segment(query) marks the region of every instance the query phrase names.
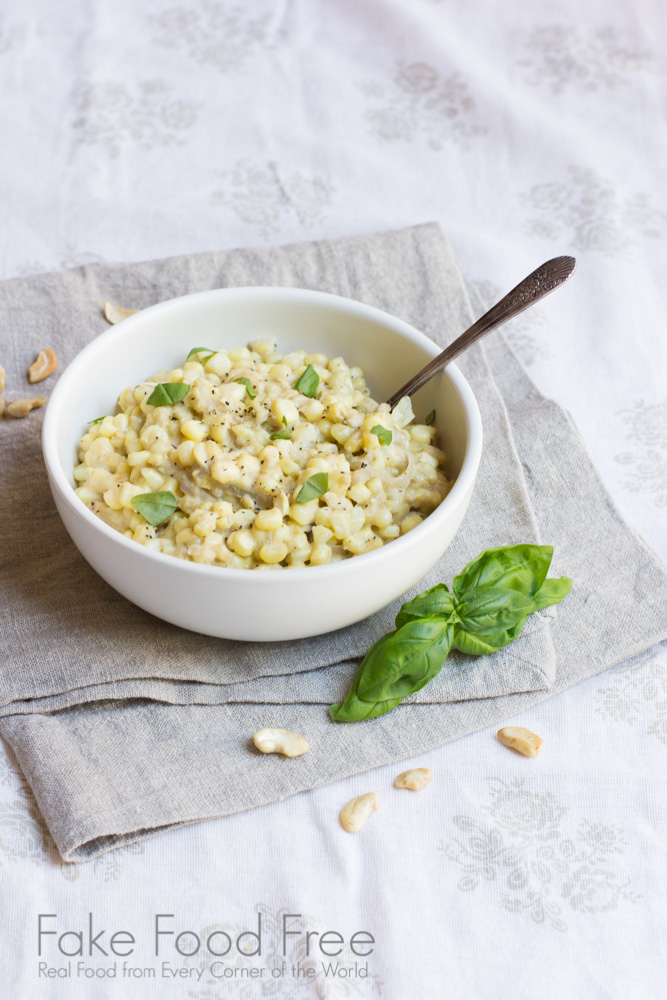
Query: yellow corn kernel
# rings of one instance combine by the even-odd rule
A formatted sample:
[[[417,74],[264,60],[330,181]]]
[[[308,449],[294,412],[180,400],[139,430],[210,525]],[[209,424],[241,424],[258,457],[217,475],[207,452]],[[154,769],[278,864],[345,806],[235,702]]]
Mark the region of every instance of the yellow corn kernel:
[[[141,476],[151,492],[156,492],[162,490],[164,483],[164,476],[153,468],[143,468],[141,471]]]
[[[279,465],[282,472],[285,476],[292,476],[297,475],[300,471],[299,465],[293,459],[286,457],[281,459]]]
[[[320,545],[314,545],[311,552],[309,561],[311,565],[323,565],[329,563],[332,557],[332,550],[328,545],[324,544]]]
[[[369,489],[363,483],[356,483],[349,488],[347,492],[347,497],[357,504],[362,504],[368,502],[373,495]]]
[[[314,366],[319,366],[324,368],[328,366],[329,360],[325,354],[319,353],[315,353],[311,354],[307,354],[303,360],[306,365],[310,364]]]
[[[149,461],[151,453],[147,450],[142,450],[138,451],[134,451],[129,454],[127,458],[127,462],[131,468],[144,465]]]
[[[255,518],[254,527],[261,531],[274,531],[283,526],[283,516],[281,512],[277,507],[271,509],[259,511]]]
[[[90,474],[87,481],[90,488],[101,495],[109,489],[112,483],[113,479],[112,475],[109,471],[102,468],[89,469]]]
[[[313,540],[316,545],[323,545],[333,537],[333,533],[330,529],[323,525],[315,525],[312,530]]]
[[[392,523],[392,516],[391,512],[388,508],[384,507],[375,511],[370,518],[370,523],[380,528],[385,528]]]
[[[330,522],[331,528],[336,538],[339,540],[346,538],[351,532],[351,519],[348,513],[344,511],[336,511],[331,514]]]
[[[292,504],[289,510],[289,514],[293,521],[302,526],[311,524],[314,520],[319,507],[319,500],[317,498],[302,504]]]
[[[229,536],[228,543],[236,554],[242,557],[248,557],[253,553],[255,545],[255,540],[251,532],[247,530],[242,529],[234,532]]]
[[[256,340],[250,342],[249,345],[250,350],[264,357],[264,356],[275,352],[276,344],[275,340],[272,338],[265,338]]]
[[[190,519],[193,531],[197,535],[201,537],[205,537],[215,531],[217,520],[216,514],[212,510],[194,511]]]
[[[410,427],[409,432],[411,439],[417,443],[423,445],[428,445],[432,438],[434,432],[433,429],[425,425],[421,425],[417,424]]]
[[[206,361],[204,366],[206,370],[211,372],[223,379],[228,374],[232,367],[232,361],[226,351],[219,351]]]
[[[208,431],[206,425],[200,421],[192,419],[187,419],[180,425],[180,432],[185,438],[194,442],[199,442],[205,439]]]
[[[232,457],[223,455],[223,457],[213,462],[210,473],[213,479],[223,484],[241,481],[241,471]]]
[[[345,424],[341,423],[334,423],[331,428],[330,434],[335,441],[342,444],[346,442],[354,432],[354,429]]]
[[[300,408],[301,415],[307,420],[311,422],[316,422],[321,417],[324,412],[324,407],[320,401],[316,399],[308,399]]]
[[[298,420],[298,411],[296,406],[292,400],[284,397],[279,397],[271,401],[271,412],[278,424],[284,427],[283,418],[290,427]]]
[[[183,467],[188,467],[193,464],[194,460],[193,452],[194,446],[194,442],[188,440],[181,443],[178,447],[176,453],[176,457],[179,464]]]
[[[276,542],[268,542],[261,546],[259,553],[259,557],[265,564],[275,564],[281,562],[286,558],[288,551],[287,545],[283,542],[278,541]]]
[[[422,522],[423,518],[419,513],[412,513],[404,517],[400,526],[402,534],[405,534]]]
[[[131,503],[132,498],[145,492],[145,491],[142,487],[133,485],[134,484],[128,482],[121,485],[121,486],[117,493],[117,501],[121,507],[127,508],[134,510]]]

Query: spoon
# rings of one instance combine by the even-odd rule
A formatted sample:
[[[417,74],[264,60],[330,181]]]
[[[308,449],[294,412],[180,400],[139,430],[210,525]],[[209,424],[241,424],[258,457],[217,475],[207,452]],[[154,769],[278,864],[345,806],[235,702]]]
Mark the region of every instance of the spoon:
[[[525,278],[444,350],[391,396],[387,402],[392,409],[404,396],[410,396],[463,352],[487,334],[523,311],[568,280],[576,269],[576,259],[570,256],[561,256],[547,261]]]

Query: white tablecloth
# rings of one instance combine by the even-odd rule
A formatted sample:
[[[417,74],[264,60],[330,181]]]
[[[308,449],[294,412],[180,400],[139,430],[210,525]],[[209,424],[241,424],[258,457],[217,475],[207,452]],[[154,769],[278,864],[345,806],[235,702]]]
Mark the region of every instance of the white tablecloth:
[[[0,278],[101,260],[134,260],[241,245],[273,244],[439,220],[469,277],[491,294],[503,292],[547,257],[573,252],[580,266],[571,284],[507,328],[513,345],[542,391],[570,409],[600,473],[625,517],[664,559],[667,555],[667,347],[664,294],[667,254],[665,8],[660,0],[611,5],[603,0],[525,0],[509,5],[489,0],[285,0],[230,3],[207,0],[114,0],[29,0],[0,10]],[[240,998],[381,997],[397,1000],[518,997],[644,1000],[665,996],[667,649],[664,644],[506,722],[526,725],[545,739],[539,759],[520,759],[484,730],[405,764],[432,767],[434,782],[419,795],[392,790],[393,766],[236,817],[183,828],[83,866],[60,863],[15,764],[5,751],[0,762],[0,881],[2,904],[2,995],[24,998]],[[257,929],[257,912],[263,913],[263,952],[257,958],[215,958],[206,950],[185,959],[165,934],[157,958],[153,942],[154,914],[175,914],[162,928],[206,934]],[[38,913],[49,931],[87,930],[90,912],[97,931],[128,930],[137,938],[134,952],[116,962],[84,944],[84,958],[59,956],[56,936],[44,937],[41,977],[37,947]],[[280,941],[273,939],[285,912],[289,929],[371,933],[377,943],[368,959],[343,951],[344,979],[303,936],[289,936],[283,977]],[[337,813],[347,798],[377,789],[381,806],[361,835],[350,838],[338,828]],[[70,978],[45,974],[72,961]],[[194,937],[180,938],[181,951],[194,950]]]

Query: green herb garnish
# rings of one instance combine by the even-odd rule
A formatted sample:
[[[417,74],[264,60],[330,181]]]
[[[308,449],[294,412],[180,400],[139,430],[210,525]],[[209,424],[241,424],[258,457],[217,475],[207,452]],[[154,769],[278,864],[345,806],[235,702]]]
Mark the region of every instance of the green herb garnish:
[[[274,440],[278,439],[285,440],[290,440],[290,433],[287,422],[286,417],[283,417],[282,421],[284,425],[284,429],[275,432],[270,435],[270,440]]]
[[[103,421],[106,417],[106,415],[104,415],[87,422],[89,426],[94,425]]]
[[[302,504],[321,496],[328,491],[328,473],[321,472],[315,474],[308,479],[304,484],[296,498],[294,503]]]
[[[252,399],[256,399],[256,393],[251,382],[249,378],[245,377],[240,377],[233,380],[236,382],[241,383],[245,385],[248,396]]]
[[[216,353],[216,351],[212,349],[205,347],[195,347],[189,351],[186,360],[187,362],[193,355],[197,355],[203,352],[207,355],[203,358],[204,363],[206,361]]]
[[[295,388],[309,398],[314,398],[320,381],[319,376],[311,364],[308,365],[296,383]]]
[[[428,426],[433,426],[436,416],[436,412],[434,408],[425,418],[425,424]]]
[[[554,553],[551,546],[518,545],[485,551],[454,578],[451,593],[444,583],[438,584],[402,606],[395,621],[396,630],[383,637],[371,647],[361,664],[344,701],[329,708],[332,720],[350,722],[377,717],[391,710],[409,695],[419,690],[437,675],[452,648],[468,654],[481,655],[493,653],[517,639],[530,613],[564,600],[571,589],[572,581],[566,577],[545,579]]]
[[[191,387],[190,385],[183,382],[170,382],[168,383],[159,383],[148,398],[147,403],[154,406],[172,405],[181,401],[187,394]]]
[[[168,520],[177,508],[177,499],[171,491],[160,491],[158,492],[140,494],[132,498],[131,502],[133,506],[144,518],[149,523],[155,527]]]
[[[389,445],[392,441],[392,432],[381,425],[376,425],[371,429],[371,433],[375,434],[383,445]]]

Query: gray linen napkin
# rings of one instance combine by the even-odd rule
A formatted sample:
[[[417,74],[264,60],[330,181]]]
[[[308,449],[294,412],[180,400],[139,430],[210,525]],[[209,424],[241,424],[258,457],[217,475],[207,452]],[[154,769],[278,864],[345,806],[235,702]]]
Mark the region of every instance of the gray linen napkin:
[[[253,646],[200,637],[161,623],[120,598],[89,569],[65,534],[49,498],[32,426],[3,426],[2,585],[9,589],[1,632],[12,666],[0,682],[0,730],[15,750],[60,851],[67,860],[83,860],[164,827],[240,811],[414,753],[490,723],[648,647],[667,635],[667,577],[648,549],[622,521],[597,478],[574,427],[561,409],[539,395],[499,333],[487,348],[468,353],[461,364],[480,401],[485,427],[485,452],[478,485],[464,525],[438,567],[417,589],[451,577],[485,546],[540,539],[556,545],[553,573],[573,576],[576,588],[560,609],[553,628],[545,627],[554,612],[530,618],[531,631],[506,651],[487,658],[450,657],[438,680],[385,718],[351,726],[331,724],[323,706],[340,697],[353,675],[356,658],[391,625],[396,605],[349,629],[300,642]],[[385,234],[265,250],[241,250],[129,265],[99,265],[0,285],[0,325],[11,333],[9,378],[17,378],[31,351],[51,342],[64,362],[103,326],[98,309],[105,297],[136,308],[186,292],[227,285],[278,284],[320,288],[357,298],[399,314],[444,344],[469,323],[473,310],[456,264],[436,225]],[[272,723],[305,732],[311,742],[311,753],[293,763],[260,758],[247,745],[253,730]]]

